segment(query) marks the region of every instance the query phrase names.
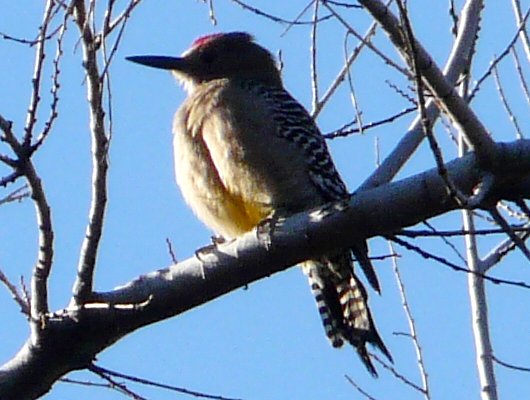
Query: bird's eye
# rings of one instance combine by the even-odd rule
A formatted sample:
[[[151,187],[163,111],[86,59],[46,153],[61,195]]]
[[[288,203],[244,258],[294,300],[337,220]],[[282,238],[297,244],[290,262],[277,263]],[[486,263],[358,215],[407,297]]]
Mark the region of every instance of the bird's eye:
[[[200,59],[203,63],[207,64],[211,64],[215,59],[215,54],[212,52],[205,51],[207,52],[202,52],[200,55]]]

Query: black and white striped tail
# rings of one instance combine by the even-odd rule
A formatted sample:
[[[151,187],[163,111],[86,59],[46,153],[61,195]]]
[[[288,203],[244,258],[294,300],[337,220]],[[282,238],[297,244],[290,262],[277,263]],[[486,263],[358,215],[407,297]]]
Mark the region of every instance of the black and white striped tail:
[[[341,347],[345,341],[355,347],[361,359],[371,375],[378,376],[366,349],[367,342],[375,346],[388,358],[392,360],[391,356],[375,328],[367,302],[367,296],[366,291],[362,284],[353,273],[351,258],[349,254],[327,259],[306,261],[302,265],[304,272],[307,276],[323,323],[326,335],[333,347]]]

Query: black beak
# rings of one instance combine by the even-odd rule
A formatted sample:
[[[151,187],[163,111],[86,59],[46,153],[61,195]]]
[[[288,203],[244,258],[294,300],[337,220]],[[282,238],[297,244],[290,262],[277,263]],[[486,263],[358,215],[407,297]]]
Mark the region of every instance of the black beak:
[[[180,57],[159,56],[149,55],[146,56],[132,56],[126,57],[127,60],[132,62],[151,67],[160,69],[173,70],[185,70],[188,64],[184,58]]]

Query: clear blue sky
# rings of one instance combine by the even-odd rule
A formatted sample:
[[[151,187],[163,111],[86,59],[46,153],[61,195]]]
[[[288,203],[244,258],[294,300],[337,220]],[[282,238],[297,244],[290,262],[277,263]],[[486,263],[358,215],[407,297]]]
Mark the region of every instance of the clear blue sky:
[[[180,260],[192,256],[195,249],[208,243],[210,234],[185,206],[174,183],[171,144],[171,119],[185,95],[168,74],[125,62],[124,56],[140,54],[179,54],[197,37],[210,32],[239,30],[248,31],[273,52],[282,51],[286,87],[309,109],[311,102],[309,60],[310,26],[287,28],[251,14],[228,0],[214,2],[218,26],[211,26],[206,5],[194,0],[176,1],[145,1],[134,13],[112,66],[113,134],[110,153],[109,206],[96,277],[97,290],[108,290],[137,276],[171,264],[165,241],[169,237]],[[352,349],[333,350],[328,344],[304,276],[296,267],[218,299],[185,314],[134,333],[100,355],[97,363],[107,368],[203,392],[247,399],[349,399],[362,398],[345,379],[345,373],[377,399],[413,399],[422,397],[380,369],[380,379],[371,379]],[[89,135],[80,54],[75,48],[76,30],[71,23],[65,46],[59,122],[35,160],[51,202],[56,238],[55,261],[50,282],[50,299],[53,309],[67,305],[89,207],[90,179]],[[398,260],[424,352],[433,399],[473,399],[479,397],[465,276],[398,248],[403,257]],[[494,352],[503,361],[530,366],[530,293],[518,288],[488,285]],[[408,338],[393,333],[408,331],[389,259],[376,263],[383,289],[382,296],[371,293],[370,300],[376,323],[395,360],[395,368],[415,382],[419,382],[415,354]],[[28,201],[0,207],[0,267],[16,282],[22,274],[28,282],[37,249],[33,205]],[[378,137],[382,157],[391,150],[413,117],[408,116],[388,126],[329,143],[338,167],[352,191],[375,169],[374,141]],[[407,83],[367,51],[351,71],[365,122],[375,121],[408,107],[408,103],[383,82],[387,79],[405,89]],[[0,115],[13,121],[18,133],[23,127],[31,86],[33,49],[0,39]],[[417,35],[439,64],[444,64],[451,44],[450,25],[446,1],[420,2],[411,2],[412,19]],[[510,2],[487,2],[474,72],[479,77],[494,55],[502,51],[515,32]],[[0,32],[27,38],[35,37],[42,7],[29,0],[1,1]],[[343,63],[343,29],[334,22],[325,22],[320,31],[319,83],[322,95]],[[0,363],[10,358],[27,338],[27,324],[5,289],[1,288]],[[497,98],[494,86],[490,80],[473,106],[498,140],[514,140],[515,136]],[[354,115],[346,84],[317,121],[325,133],[351,120]],[[509,59],[500,66],[501,76],[524,131],[530,131],[529,113]],[[504,400],[530,397],[529,376],[497,367],[499,394]],[[45,399],[56,400],[79,398],[120,399],[121,395],[107,390],[58,383]],[[493,274],[510,279],[530,281],[528,262],[516,253],[493,270]],[[255,2],[256,6],[286,18],[294,18],[307,2]],[[425,144],[400,176],[406,176],[433,167],[433,158]],[[436,238],[416,243],[459,263],[453,253]],[[362,10],[353,9],[343,13],[362,33],[370,23]],[[461,225],[459,212],[435,220],[439,229],[458,229]],[[131,386],[150,399],[181,398],[165,391]],[[437,129],[448,161],[457,155],[443,129]],[[388,254],[387,243],[380,238],[370,241],[372,255]],[[483,254],[502,238],[498,236],[480,241]],[[382,35],[376,40],[389,55],[399,59]],[[68,377],[84,379],[91,375],[77,372]],[[38,116],[44,121],[49,110],[44,106]],[[461,239],[453,242],[462,250]]]

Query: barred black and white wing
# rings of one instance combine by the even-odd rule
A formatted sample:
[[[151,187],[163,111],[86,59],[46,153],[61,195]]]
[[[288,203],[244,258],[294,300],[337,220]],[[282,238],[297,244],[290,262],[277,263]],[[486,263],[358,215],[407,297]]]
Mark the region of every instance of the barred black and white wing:
[[[328,339],[334,347],[340,347],[346,341],[353,345],[370,373],[377,375],[366,349],[366,342],[371,343],[377,347],[391,360],[391,357],[376,329],[367,302],[367,294],[365,288],[355,275],[350,251],[344,251],[339,253],[304,262],[301,267],[308,278]],[[322,203],[344,199],[348,196],[348,191],[333,162],[326,143],[314,121],[305,109],[286,91],[279,87],[272,88],[258,84],[249,84],[249,89],[266,101],[271,112],[277,135],[298,146],[304,152],[307,163],[307,169],[312,182],[321,195]],[[370,284],[379,292],[379,284],[374,270],[367,256],[367,248],[365,243],[359,243],[351,249],[359,262]]]

